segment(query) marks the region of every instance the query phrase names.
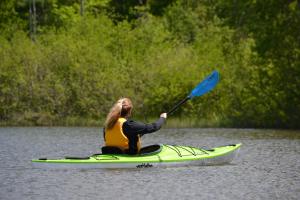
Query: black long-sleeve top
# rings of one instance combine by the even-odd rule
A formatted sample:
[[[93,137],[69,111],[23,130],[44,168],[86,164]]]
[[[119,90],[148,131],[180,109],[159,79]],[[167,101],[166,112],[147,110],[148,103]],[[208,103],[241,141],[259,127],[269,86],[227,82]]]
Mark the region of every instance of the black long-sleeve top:
[[[161,117],[156,121],[157,122],[147,124],[129,119],[123,123],[122,130],[123,128],[123,133],[125,134],[129,141],[129,154],[136,154],[138,150],[137,145],[138,140],[138,136],[141,136],[145,134],[152,133],[160,129],[164,122],[165,122],[165,118]],[[105,138],[105,130],[103,130],[104,136],[104,140]]]

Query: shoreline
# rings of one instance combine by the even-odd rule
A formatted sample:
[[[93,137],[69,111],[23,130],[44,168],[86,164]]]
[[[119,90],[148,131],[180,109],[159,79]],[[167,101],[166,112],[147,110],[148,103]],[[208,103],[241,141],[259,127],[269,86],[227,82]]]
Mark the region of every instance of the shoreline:
[[[103,127],[104,119],[95,120],[95,119],[75,117],[69,117],[64,119],[46,120],[45,119],[41,120],[14,120],[0,121],[0,128],[11,127]],[[168,118],[166,122],[163,126],[165,128],[231,128],[236,129],[234,128],[241,129],[265,129],[288,130],[300,130],[300,129],[296,129],[283,127],[263,127],[247,126],[243,126],[229,122],[226,120],[206,120],[208,119],[195,120],[195,118],[191,118],[171,117],[173,118]],[[150,118],[146,120],[139,118],[135,118],[135,120],[140,121],[146,123],[151,123],[158,119],[156,118]]]

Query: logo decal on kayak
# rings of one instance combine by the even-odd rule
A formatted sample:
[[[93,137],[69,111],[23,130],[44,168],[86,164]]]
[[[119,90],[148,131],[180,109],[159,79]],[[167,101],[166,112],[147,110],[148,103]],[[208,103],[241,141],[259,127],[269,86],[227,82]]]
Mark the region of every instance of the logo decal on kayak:
[[[142,163],[141,165],[137,165],[136,168],[148,168],[153,167],[153,165],[149,163]]]

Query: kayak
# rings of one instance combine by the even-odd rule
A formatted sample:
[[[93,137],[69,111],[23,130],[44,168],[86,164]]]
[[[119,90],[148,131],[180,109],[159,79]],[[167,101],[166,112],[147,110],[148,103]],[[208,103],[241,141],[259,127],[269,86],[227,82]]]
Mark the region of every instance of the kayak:
[[[58,168],[128,168],[140,168],[163,167],[181,166],[202,165],[220,165],[230,163],[238,154],[241,144],[233,144],[209,149],[205,149],[187,146],[161,144],[159,145],[153,145],[142,148],[140,153],[136,155],[120,154],[97,154],[87,157],[66,157],[62,159],[53,159],[43,158],[32,160],[33,167]]]

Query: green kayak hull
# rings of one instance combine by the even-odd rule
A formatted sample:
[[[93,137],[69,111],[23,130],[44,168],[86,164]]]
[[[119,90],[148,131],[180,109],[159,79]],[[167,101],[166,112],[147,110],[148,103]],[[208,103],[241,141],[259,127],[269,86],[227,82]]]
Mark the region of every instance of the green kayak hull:
[[[67,157],[63,159],[51,159],[43,158],[32,160],[32,164],[36,167],[55,168],[139,168],[162,167],[180,166],[199,165],[219,165],[229,163],[237,156],[241,144],[235,144],[217,147],[209,150],[194,147],[174,145],[160,144],[154,152],[149,152],[136,155],[118,154],[96,154],[86,158],[72,157]]]

